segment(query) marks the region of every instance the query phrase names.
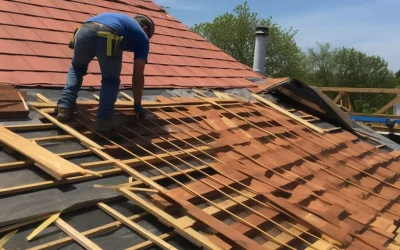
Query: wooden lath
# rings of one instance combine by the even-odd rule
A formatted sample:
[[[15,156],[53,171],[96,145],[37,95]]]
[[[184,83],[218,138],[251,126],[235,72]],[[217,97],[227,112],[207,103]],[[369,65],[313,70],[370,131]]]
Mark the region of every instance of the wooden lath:
[[[96,205],[117,221],[80,233],[60,218],[46,221],[49,217],[34,217],[24,224],[12,225],[0,231],[9,232],[35,222],[55,223],[69,236],[39,245],[31,249],[45,249],[61,247],[76,242],[87,249],[97,249],[91,238],[124,225],[145,237],[144,241],[128,249],[141,249],[156,245],[164,249],[174,249],[167,241],[172,237],[184,237],[196,245],[209,249],[243,248],[248,249],[296,249],[300,246],[309,249],[336,249],[345,248],[365,232],[373,229],[383,235],[390,235],[383,232],[378,223],[371,224],[378,214],[385,213],[398,216],[397,212],[391,208],[397,199],[388,196],[381,188],[399,191],[400,185],[387,175],[383,176],[368,164],[374,160],[387,165],[388,171],[395,171],[397,158],[364,143],[354,144],[356,136],[341,130],[321,130],[310,123],[311,118],[308,114],[295,115],[289,110],[284,111],[272,105],[266,104],[260,99],[258,104],[246,102],[232,96],[216,92],[217,98],[200,97],[196,98],[157,98],[158,101],[145,103],[144,107],[156,117],[145,121],[134,119],[130,106],[133,99],[128,95],[123,95],[127,101],[118,100],[116,111],[122,114],[127,123],[120,131],[109,134],[102,134],[94,131],[95,110],[81,107],[96,107],[97,101],[78,103],[76,121],[68,125],[57,122],[51,108],[55,104],[43,96],[39,96],[42,104],[34,104],[49,122],[43,125],[9,126],[8,131],[37,130],[59,128],[67,132],[66,136],[41,137],[33,138],[36,143],[74,139],[86,148],[75,152],[67,152],[55,155],[67,161],[70,157],[96,155],[103,160],[79,164],[86,171],[84,175],[69,177],[62,181],[49,181],[0,189],[0,195],[13,194],[82,181],[102,178],[123,173],[130,175],[129,182],[111,186],[97,185],[93,188],[113,188],[146,211],[140,215],[124,216],[101,200]],[[147,214],[153,214],[162,224],[172,227],[170,231],[157,236],[141,227],[135,221]],[[352,231],[351,226],[343,228],[344,223],[336,213],[341,210],[349,212],[348,219],[360,220],[358,212],[363,211],[374,218],[364,224],[359,233]],[[2,170],[25,168],[32,164],[31,160],[0,164]],[[184,209],[177,217],[173,217],[165,211],[171,207]],[[153,172],[154,176],[147,176],[138,170],[145,167]],[[160,180],[168,181],[174,185],[174,189],[167,189]],[[227,225],[221,220],[226,217],[232,219],[235,224]],[[123,153],[130,158],[122,160],[112,154]],[[112,165],[111,169],[99,170],[95,168]],[[263,238],[264,243],[255,242],[255,236]],[[161,170],[160,166],[169,167],[171,173]],[[235,211],[247,212],[246,216],[239,216]],[[277,230],[279,234],[270,234],[269,228]],[[202,208],[198,208],[199,201],[207,205]],[[364,193],[364,199],[357,198],[359,193]],[[377,243],[373,242],[368,246],[377,247]],[[344,190],[352,189],[355,195]],[[224,199],[215,202],[214,197]],[[40,233],[41,227],[35,233]]]

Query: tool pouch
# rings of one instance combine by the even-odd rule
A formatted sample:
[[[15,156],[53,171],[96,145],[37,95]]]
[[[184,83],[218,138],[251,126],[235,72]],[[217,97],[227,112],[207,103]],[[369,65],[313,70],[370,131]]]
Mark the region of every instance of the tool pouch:
[[[69,48],[72,49],[74,49],[75,45],[76,37],[76,33],[78,32],[79,28],[77,28],[74,32],[73,36],[69,44]]]
[[[106,53],[108,58],[111,59],[120,59],[122,56],[122,45],[123,37],[111,32],[105,31],[99,31],[98,30],[97,35],[103,38],[107,39]]]

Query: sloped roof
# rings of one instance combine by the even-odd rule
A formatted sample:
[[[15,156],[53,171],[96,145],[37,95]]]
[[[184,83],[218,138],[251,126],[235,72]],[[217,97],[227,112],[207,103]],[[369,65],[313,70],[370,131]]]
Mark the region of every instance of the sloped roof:
[[[201,97],[197,98],[158,96],[156,101],[145,101],[144,105],[152,115],[146,121],[134,120],[132,111],[126,109],[133,102],[120,99],[116,106],[125,121],[125,128],[114,134],[98,134],[93,129],[93,120],[97,104],[95,100],[79,102],[74,122],[61,124],[54,122],[54,105],[59,93],[48,95],[43,91],[42,103],[29,103],[43,114],[42,124],[21,124],[4,128],[51,151],[56,159],[61,157],[91,172],[66,178],[58,182],[33,163],[32,148],[19,149],[14,152],[0,150],[0,218],[0,240],[5,234],[12,233],[4,249],[80,249],[78,237],[105,249],[143,249],[155,245],[172,245],[178,249],[197,249],[201,246],[211,249],[395,249],[399,217],[399,153],[375,140],[337,127],[331,130],[336,125],[305,111],[297,103],[278,101],[285,111],[266,103],[271,99],[278,100],[276,96],[265,94],[255,103],[229,99],[222,93],[217,93],[221,98]],[[62,211],[57,221],[72,228],[62,227],[57,223],[52,223],[29,242],[25,239],[53,214]],[[147,236],[132,227],[133,222],[142,225]],[[153,92],[171,93],[166,90],[147,90]],[[96,150],[94,143],[104,148]],[[323,133],[314,131],[316,125]],[[1,138],[8,144],[14,141]],[[32,101],[32,95],[28,93],[28,100]],[[69,238],[71,230],[77,231]],[[203,96],[211,96],[208,90]],[[122,195],[128,199],[117,198]]]
[[[156,24],[156,32],[151,41],[149,63],[146,68],[146,87],[162,88],[167,87],[249,87],[255,84],[243,78],[261,76],[222,51],[188,28],[151,1],[139,0],[126,0],[114,2],[103,0],[93,0],[89,1],[79,0],[14,0],[8,1],[0,0],[0,82],[10,83],[16,85],[38,85],[63,86],[72,55],[72,50],[67,46],[75,29],[91,16],[104,12],[121,12],[133,15],[144,14],[151,16]],[[130,86],[133,61],[133,54],[124,52],[121,80],[121,86]],[[93,61],[89,67],[88,74],[85,79],[84,86],[100,87],[100,69],[97,62]]]

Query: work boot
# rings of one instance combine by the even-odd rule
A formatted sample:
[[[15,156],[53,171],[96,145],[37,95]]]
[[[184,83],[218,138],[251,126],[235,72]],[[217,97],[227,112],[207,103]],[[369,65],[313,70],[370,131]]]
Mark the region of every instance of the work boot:
[[[122,119],[119,119],[115,118],[113,119],[99,120],[98,118],[96,121],[96,125],[95,130],[98,132],[108,132],[120,129],[123,125],[123,123]]]
[[[61,122],[65,122],[70,121],[73,115],[73,109],[62,107],[57,107],[57,120]]]

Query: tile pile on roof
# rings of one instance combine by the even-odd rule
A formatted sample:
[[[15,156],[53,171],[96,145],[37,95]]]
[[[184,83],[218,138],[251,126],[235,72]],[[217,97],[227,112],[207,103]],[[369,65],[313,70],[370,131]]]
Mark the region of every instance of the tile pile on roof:
[[[132,15],[143,14],[151,16],[157,26],[155,34],[151,41],[149,63],[146,67],[146,87],[151,88],[208,87],[228,88],[256,86],[245,77],[260,78],[261,76],[222,51],[189,29],[183,24],[172,17],[151,1],[145,0],[127,0],[119,1],[95,0],[88,1],[80,0],[0,0],[0,82],[29,86],[64,86],[66,74],[71,63],[72,51],[67,45],[72,37],[73,31],[91,16],[105,12],[120,12]],[[131,85],[131,76],[133,69],[133,54],[124,52],[121,85],[126,87]],[[84,86],[93,87],[99,87],[101,78],[99,64],[94,60],[89,66],[89,74],[85,77]]]
[[[118,248],[142,249],[156,245],[164,249],[197,249],[202,246],[208,249],[347,249],[396,249],[400,214],[399,204],[400,174],[399,153],[357,134],[337,127],[329,129],[310,125],[310,118],[319,119],[301,110],[277,108],[259,95],[256,102],[245,102],[231,98],[226,94],[217,93],[221,98],[198,97],[188,98],[159,96],[157,101],[147,101],[143,104],[150,113],[149,119],[141,121],[133,118],[133,112],[124,108],[132,106],[132,98],[124,95],[129,101],[119,100],[116,104],[118,112],[125,121],[125,127],[115,133],[99,134],[93,130],[97,101],[84,101],[79,103],[75,120],[67,124],[57,123],[54,118],[54,101],[41,97],[42,103],[30,103],[41,111],[45,124],[10,126],[6,128],[48,149],[87,170],[86,174],[68,177],[59,182],[53,180],[32,164],[32,160],[15,156],[19,161],[9,160],[1,164],[0,193],[4,206],[0,208],[0,226],[8,223],[8,227],[0,227],[0,236],[18,229],[5,246],[5,250],[14,247],[40,249],[81,246],[94,249],[98,246],[105,249]],[[98,198],[100,190],[114,190],[128,200],[130,205],[123,208],[108,200]],[[41,232],[27,243],[26,238],[48,218],[55,223],[49,231]],[[148,226],[138,227],[136,220],[146,221],[144,214],[151,215],[163,230]],[[50,136],[36,131],[59,128],[68,134]],[[28,167],[35,169],[30,175],[37,175],[36,179],[20,178]],[[81,144],[78,150],[66,146],[72,142]],[[49,142],[63,144],[63,148],[47,146]],[[185,246],[178,244],[175,239],[188,240]],[[133,206],[141,206],[142,212],[135,214]],[[121,233],[119,226],[129,230]],[[140,239],[132,239],[133,235],[140,235]],[[79,224],[77,217],[86,225]],[[111,233],[115,229],[120,233]]]

